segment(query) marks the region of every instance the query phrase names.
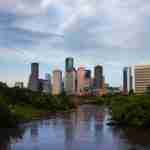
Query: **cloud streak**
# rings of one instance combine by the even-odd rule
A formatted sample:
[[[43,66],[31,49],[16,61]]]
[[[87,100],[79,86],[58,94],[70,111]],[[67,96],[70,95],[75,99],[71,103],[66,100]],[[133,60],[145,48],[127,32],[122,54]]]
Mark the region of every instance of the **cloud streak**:
[[[5,51],[5,53],[1,53],[0,57],[12,63],[16,60],[18,64],[24,62],[28,63],[36,60],[45,64],[45,66],[49,64],[51,65],[51,70],[56,66],[64,67],[62,64],[66,56],[74,56],[77,61],[76,64],[86,64],[90,68],[97,64],[103,64],[108,81],[109,82],[115,85],[121,84],[121,75],[122,67],[126,65],[130,65],[138,63],[149,63],[150,49],[149,41],[150,37],[150,28],[149,30],[150,22],[149,20],[150,16],[150,2],[146,0],[128,0],[124,1],[116,0],[78,0],[74,1],[66,0],[10,0],[0,0],[0,51]],[[11,51],[12,56],[9,55],[9,61],[4,55]]]

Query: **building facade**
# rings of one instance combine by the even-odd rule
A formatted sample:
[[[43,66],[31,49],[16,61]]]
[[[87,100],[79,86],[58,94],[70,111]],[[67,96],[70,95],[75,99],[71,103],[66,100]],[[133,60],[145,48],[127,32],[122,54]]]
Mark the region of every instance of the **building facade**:
[[[150,86],[150,65],[138,65],[134,67],[136,68],[134,70],[135,76],[135,93],[138,94],[144,94]]]
[[[95,65],[94,72],[94,89],[103,89],[103,66],[99,65],[97,65],[96,67]]]
[[[43,92],[49,94],[51,93],[52,86],[51,85],[51,75],[49,74],[45,74],[45,80],[43,82]]]
[[[68,57],[67,59],[66,57],[65,64],[65,70],[66,72],[70,72],[73,71],[74,67],[74,59],[72,57]]]
[[[54,70],[53,73],[53,80],[52,93],[54,95],[58,95],[62,93],[62,71],[60,70]]]
[[[37,63],[32,63],[31,66],[31,73],[29,78],[28,87],[30,90],[34,91],[38,91],[39,87],[39,64]]]
[[[64,89],[67,95],[75,95],[76,93],[76,71],[74,67],[74,59],[72,57],[68,57],[67,59],[66,57],[65,64],[65,78],[64,85]]]
[[[86,70],[85,72],[85,67],[82,67],[82,66],[78,68],[77,73],[77,94],[80,95],[84,95],[85,89],[85,76]]]
[[[75,69],[69,72],[66,72],[65,75],[65,91],[67,95],[75,95],[76,93],[76,82],[77,78],[76,71]]]
[[[123,94],[128,94],[133,88],[133,81],[132,72],[132,68],[130,67],[124,67],[123,72]]]
[[[91,70],[85,70],[85,85],[84,89],[87,95],[90,95],[92,91],[92,81],[91,74]]]

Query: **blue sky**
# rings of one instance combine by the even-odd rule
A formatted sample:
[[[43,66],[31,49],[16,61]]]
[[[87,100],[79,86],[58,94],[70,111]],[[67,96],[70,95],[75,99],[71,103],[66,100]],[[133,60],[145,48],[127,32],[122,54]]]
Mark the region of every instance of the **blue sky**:
[[[16,81],[21,80],[27,82],[30,69],[29,62],[36,61],[42,65],[40,66],[41,78],[45,72],[50,72],[56,68],[64,69],[64,63],[65,57],[71,56],[75,58],[76,66],[83,65],[91,69],[97,64],[103,64],[106,80],[112,85],[122,85],[122,68],[125,66],[137,64],[150,63],[150,1],[146,0],[127,0],[123,1],[119,0],[74,0],[76,1],[68,0],[0,0],[0,80],[8,82],[11,86]]]

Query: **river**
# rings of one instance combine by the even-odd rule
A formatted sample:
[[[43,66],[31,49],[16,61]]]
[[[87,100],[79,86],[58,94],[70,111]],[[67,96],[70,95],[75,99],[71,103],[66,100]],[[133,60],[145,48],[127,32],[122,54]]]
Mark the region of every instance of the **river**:
[[[75,111],[71,113],[59,113],[49,117],[48,119],[44,119],[28,123],[21,126],[19,131],[10,129],[9,130],[3,129],[0,130],[0,150],[150,150],[150,130],[134,129],[132,128],[128,129],[124,129],[113,127],[107,125],[107,120],[109,116],[106,108],[99,107],[94,105],[82,105]]]

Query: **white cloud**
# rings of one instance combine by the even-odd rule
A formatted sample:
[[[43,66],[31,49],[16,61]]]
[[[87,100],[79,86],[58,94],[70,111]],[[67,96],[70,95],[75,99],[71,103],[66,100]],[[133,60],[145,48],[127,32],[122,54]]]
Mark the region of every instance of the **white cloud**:
[[[149,30],[150,22],[149,20],[150,16],[150,2],[146,0],[128,0],[124,1],[118,0],[76,0],[74,1],[68,0],[0,0],[0,9],[4,8],[5,12],[12,12],[16,14],[10,23],[5,23],[7,33],[7,37],[5,38],[14,41],[14,34],[11,38],[12,30],[15,28],[25,31],[19,34],[17,31],[16,36],[20,38],[15,41],[17,43],[9,43],[9,47],[18,50],[17,53],[13,51],[7,55],[11,58],[20,58],[19,61],[29,62],[35,60],[37,60],[43,63],[51,64],[54,68],[55,64],[62,66],[65,57],[69,56],[73,56],[78,60],[76,64],[92,64],[90,65],[86,65],[91,67],[96,64],[100,63],[107,67],[107,74],[113,74],[115,68],[117,70],[114,74],[115,77],[117,71],[118,73],[123,65],[131,65],[132,63],[149,62],[150,48],[149,42],[150,36],[150,28]],[[48,38],[38,36],[38,38],[33,36],[33,40],[29,41],[23,37],[30,37],[28,36],[23,36],[26,30],[29,32],[38,32],[43,34],[52,33],[62,35],[62,38],[56,37],[46,37]],[[21,40],[27,40],[28,47],[26,49],[26,45],[21,45]],[[114,83],[119,83],[119,79],[115,79]],[[0,54],[1,58],[5,56],[5,53]],[[110,69],[110,73],[108,73],[108,68]],[[3,19],[0,23],[4,23]],[[1,42],[4,48],[3,41]],[[7,44],[5,44],[7,49]]]

